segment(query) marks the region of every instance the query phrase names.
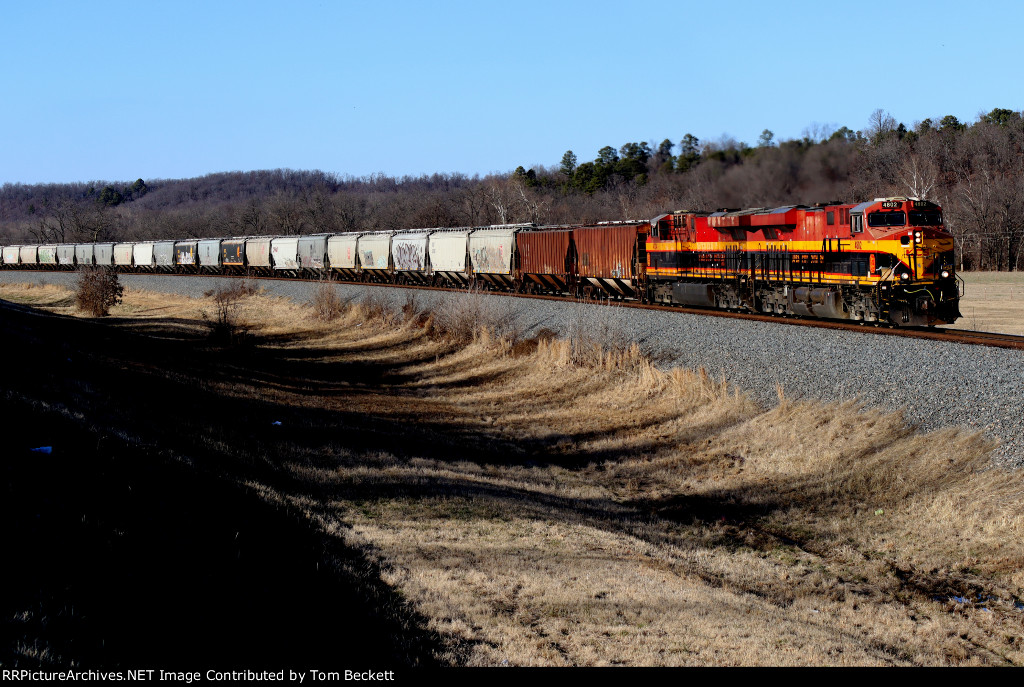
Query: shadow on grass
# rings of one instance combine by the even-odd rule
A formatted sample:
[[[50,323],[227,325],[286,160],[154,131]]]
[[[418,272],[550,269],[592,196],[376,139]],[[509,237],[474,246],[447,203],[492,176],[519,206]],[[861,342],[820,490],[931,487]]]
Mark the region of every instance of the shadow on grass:
[[[799,543],[755,528],[758,521],[792,505],[785,495],[803,490],[809,500],[819,476],[806,475],[758,494],[743,487],[700,495],[626,501],[564,497],[456,476],[423,476],[384,471],[358,483],[316,482],[295,476],[284,463],[296,462],[329,470],[344,459],[373,468],[372,455],[391,452],[400,466],[409,457],[503,465],[555,464],[575,470],[659,449],[653,440],[631,445],[628,451],[558,450],[551,441],[511,438],[464,417],[445,417],[413,393],[394,389],[376,410],[335,410],[273,401],[260,393],[266,386],[300,398],[333,395],[376,399],[374,385],[394,374],[388,364],[317,364],[314,353],[249,346],[242,350],[212,350],[201,340],[153,338],[164,325],[145,327],[48,317],[5,310],[0,331],[21,363],[0,378],[9,392],[5,417],[26,437],[58,436],[62,448],[50,458],[28,453],[24,442],[8,468],[8,530],[17,532],[20,568],[13,588],[20,590],[3,608],[11,660],[45,662],[48,656],[109,665],[144,659],[159,663],[187,656],[221,665],[276,666],[380,656],[382,661],[428,664],[441,654],[457,663],[467,647],[444,645],[381,579],[374,562],[316,531],[306,522],[214,477],[259,481],[293,495],[312,494],[320,504],[341,500],[366,502],[439,497],[464,499],[495,514],[586,522],[600,529],[656,541],[667,521],[715,529],[702,543],[724,549],[747,547],[764,551]],[[86,418],[74,422],[11,400],[22,395],[79,412]],[[742,589],[787,605],[792,592]],[[592,432],[558,438],[571,444],[596,438]],[[712,571],[692,571],[711,585],[723,584]],[[217,390],[222,385],[250,391],[228,398]],[[167,460],[169,456],[187,459],[189,467]],[[42,636],[42,650],[30,648]],[[130,442],[112,438],[127,433]]]
[[[494,465],[553,464],[572,469],[623,457],[619,449],[583,450],[577,445],[621,433],[632,434],[661,422],[657,417],[640,426],[625,420],[621,425],[561,433],[557,437],[529,438],[483,424],[473,417],[450,417],[422,398],[422,389],[396,388],[413,379],[389,362],[342,361],[321,362],[339,352],[328,348],[283,348],[261,346],[257,335],[244,346],[209,348],[201,335],[190,341],[160,337],[166,326],[156,319],[148,327],[159,338],[153,339],[138,322],[124,329],[119,321],[104,329],[102,356],[135,362],[131,371],[111,370],[97,382],[119,389],[121,404],[135,395],[148,412],[142,420],[165,416],[180,422],[175,442],[191,444],[190,452],[206,450],[212,420],[217,440],[238,449],[235,454],[261,455],[268,445],[291,445],[310,450],[341,444],[351,451],[373,451],[445,460],[465,460]],[[275,402],[267,392],[280,392],[306,399],[373,397],[381,403],[375,410],[328,409]],[[439,352],[403,359],[403,366],[426,363],[440,356],[445,373],[468,373],[477,361],[456,361],[444,366],[443,357],[460,349],[450,345]],[[430,383],[435,389],[471,387],[500,379],[506,372],[498,371],[465,376],[452,382]],[[226,399],[210,387],[214,385],[253,389],[251,396]],[[632,443],[631,455],[657,450],[661,445],[655,439]],[[706,423],[690,428],[695,438],[722,427]],[[66,318],[63,328],[103,324]],[[398,352],[415,342],[401,341],[391,345]],[[187,399],[189,413],[181,414],[181,399]],[[387,399],[379,393],[386,386]],[[276,345],[286,342],[278,335]]]
[[[180,670],[207,668],[328,669],[457,663],[464,650],[425,629],[427,623],[380,579],[381,571],[363,553],[317,531],[298,515],[274,506],[219,474],[230,475],[231,462],[211,448],[195,453],[175,435],[190,414],[203,412],[187,401],[208,395],[150,374],[176,355],[140,369],[130,358],[146,358],[156,349],[176,351],[179,346],[158,343],[140,350],[135,339],[94,323],[28,314],[0,307],[0,330],[9,356],[19,364],[2,377],[0,404],[5,450],[1,466],[7,585],[0,606],[0,663],[12,667],[163,667]],[[52,445],[52,453],[31,450]]]

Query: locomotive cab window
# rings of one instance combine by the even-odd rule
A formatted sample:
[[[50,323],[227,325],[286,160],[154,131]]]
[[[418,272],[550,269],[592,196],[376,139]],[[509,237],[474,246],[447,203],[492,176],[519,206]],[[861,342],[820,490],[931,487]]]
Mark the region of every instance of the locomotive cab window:
[[[827,221],[827,225],[835,225],[835,211],[827,211],[826,214]]]
[[[933,212],[911,211],[909,216],[911,225],[918,226],[938,226],[943,224],[942,216],[940,212]]]
[[[906,226],[906,214],[901,210],[896,212],[873,212],[868,214],[868,225],[871,227],[881,227]]]
[[[851,216],[851,233],[863,233],[863,216],[858,214]]]

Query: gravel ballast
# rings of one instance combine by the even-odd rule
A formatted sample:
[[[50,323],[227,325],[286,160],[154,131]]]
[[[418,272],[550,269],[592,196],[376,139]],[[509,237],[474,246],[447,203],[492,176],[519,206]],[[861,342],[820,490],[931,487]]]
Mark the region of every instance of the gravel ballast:
[[[1001,440],[996,459],[1024,466],[1024,355],[1021,351],[864,333],[609,306],[489,295],[475,295],[337,283],[336,288],[343,299],[358,299],[369,293],[401,307],[413,294],[420,309],[451,308],[456,299],[483,299],[475,308],[505,320],[513,319],[524,337],[546,329],[562,334],[582,330],[616,342],[634,340],[653,353],[661,366],[699,367],[745,391],[764,408],[777,404],[780,385],[787,397],[833,401],[859,399],[869,407],[904,411],[906,419],[925,431],[953,425],[983,431]],[[125,287],[197,297],[235,280],[216,277],[120,275]],[[260,282],[265,292],[305,303],[313,298],[316,282],[265,280]],[[54,283],[72,287],[75,273],[0,272],[0,282]]]

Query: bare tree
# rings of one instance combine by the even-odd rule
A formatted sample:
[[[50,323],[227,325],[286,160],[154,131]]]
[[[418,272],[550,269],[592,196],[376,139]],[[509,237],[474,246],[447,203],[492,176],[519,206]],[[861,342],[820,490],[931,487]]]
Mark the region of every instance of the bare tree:
[[[869,138],[874,142],[887,134],[897,131],[897,122],[890,114],[879,108],[872,112],[869,118],[869,122],[867,132]]]
[[[518,203],[522,210],[521,216],[534,223],[541,223],[544,212],[544,209],[547,204],[544,200],[532,195],[524,184],[518,180],[513,180],[513,185],[518,195]]]
[[[94,242],[110,237],[115,214],[112,209],[103,208],[91,202],[78,202],[65,197],[48,206],[48,210],[41,218],[36,228],[29,230],[39,243],[61,243]]]
[[[491,176],[487,184],[487,197],[490,204],[498,216],[498,224],[509,224],[514,214],[514,209],[518,199],[518,191],[515,187],[515,183],[509,178],[500,178]]]
[[[914,152],[903,157],[896,170],[897,177],[900,183],[906,190],[908,196],[924,199],[928,199],[935,189],[938,177],[937,167],[933,158]]]
[[[813,122],[803,129],[802,134],[805,140],[818,144],[822,143],[828,140],[838,128],[833,124],[825,124]]]
[[[238,232],[243,235],[261,235],[265,233],[267,219],[262,200],[257,197],[252,198],[242,207],[234,222]]]
[[[306,208],[298,198],[285,192],[279,192],[267,201],[267,221],[284,234],[302,234],[307,227],[307,217]],[[250,210],[255,216],[251,224],[258,229],[261,221],[257,210]]]

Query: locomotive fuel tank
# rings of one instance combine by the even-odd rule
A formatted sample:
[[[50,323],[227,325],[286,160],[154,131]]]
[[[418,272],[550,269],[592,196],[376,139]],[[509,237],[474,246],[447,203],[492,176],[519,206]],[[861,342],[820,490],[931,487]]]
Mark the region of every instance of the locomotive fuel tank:
[[[801,316],[834,319],[847,319],[851,316],[845,306],[841,292],[832,289],[820,288],[797,287],[790,291],[790,308],[793,313]]]

